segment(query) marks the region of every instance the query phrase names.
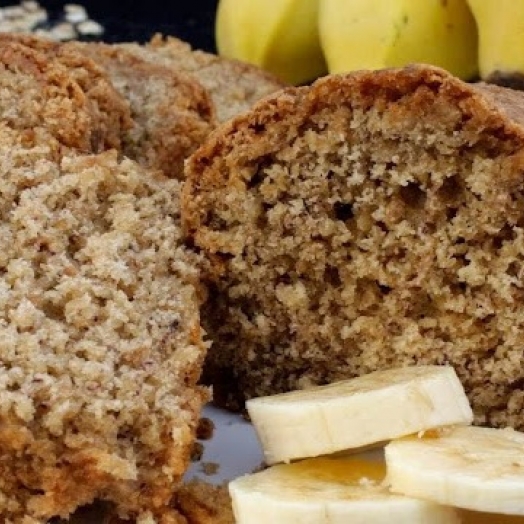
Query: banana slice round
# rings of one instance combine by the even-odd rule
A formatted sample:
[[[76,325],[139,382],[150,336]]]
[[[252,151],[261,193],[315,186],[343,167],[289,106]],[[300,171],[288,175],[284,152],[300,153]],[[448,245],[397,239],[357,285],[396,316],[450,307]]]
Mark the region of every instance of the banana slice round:
[[[339,451],[372,445],[410,434],[449,425],[470,424],[474,416],[461,384],[453,368],[444,366],[418,366],[377,372],[357,378],[299,391],[253,399],[247,402],[247,409],[262,445],[267,463],[287,462],[296,459],[330,454]]]
[[[387,478],[392,491],[444,504],[477,511],[513,515],[524,515],[524,434],[510,429],[496,429],[473,427],[457,427],[443,432],[441,436],[436,438],[423,438],[411,437],[392,442],[386,446],[385,451],[387,470]]]
[[[454,524],[460,522],[453,509],[429,502],[393,494],[381,483],[386,473],[383,461],[364,460],[356,457],[308,459],[298,463],[274,466],[262,472],[240,478],[230,483],[229,487],[237,524],[288,524],[292,523],[309,524],[397,524]]]

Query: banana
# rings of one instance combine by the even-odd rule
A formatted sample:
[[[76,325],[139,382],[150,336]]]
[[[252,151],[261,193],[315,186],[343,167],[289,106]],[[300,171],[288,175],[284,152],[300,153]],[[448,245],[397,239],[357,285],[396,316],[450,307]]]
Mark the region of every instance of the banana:
[[[304,83],[326,73],[327,69],[321,48],[318,33],[318,18],[319,0],[281,0],[277,1],[259,0],[220,0],[217,10],[215,29],[217,50],[221,56],[246,61],[266,69],[284,81],[294,84]]]
[[[424,438],[410,437],[389,443],[385,449],[388,482],[392,491],[410,496],[476,511],[512,515],[524,515],[524,434],[510,429],[497,429],[473,427],[456,427],[442,432],[438,438]]]
[[[451,367],[439,366],[419,366],[377,372],[353,379],[315,388],[248,400],[246,407],[263,448],[266,462],[271,464],[327,454],[343,450],[358,448],[438,427],[456,424],[471,424],[473,416],[469,403],[457,375]]]
[[[429,502],[391,494],[382,483],[385,473],[384,462],[354,457],[311,459],[297,463],[274,466],[264,471],[237,479],[229,484],[236,524],[346,524],[350,522],[354,524],[453,524],[460,522],[453,509]]]
[[[477,74],[477,31],[475,21],[465,0],[322,0],[319,17],[320,40],[331,74],[354,70],[401,66],[415,62],[420,62],[439,66],[464,79],[471,79]],[[479,4],[486,1],[491,4],[491,0],[478,0]]]
[[[524,54],[522,50],[524,43],[524,2],[517,0],[467,0],[477,22],[479,37],[479,58],[480,74],[482,78],[489,79],[494,78],[498,81],[507,82],[512,80],[524,82]]]

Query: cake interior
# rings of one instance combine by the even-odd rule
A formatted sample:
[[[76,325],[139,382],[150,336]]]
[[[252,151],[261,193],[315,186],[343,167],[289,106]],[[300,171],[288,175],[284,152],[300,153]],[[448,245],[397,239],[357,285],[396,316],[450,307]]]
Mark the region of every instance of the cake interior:
[[[524,157],[522,136],[481,100],[475,90],[447,86],[443,84],[419,85],[407,90],[378,88],[371,94],[356,88],[347,96],[318,87],[315,100],[298,94],[293,111],[305,115],[293,121],[294,128],[288,128],[278,111],[257,123],[248,119],[216,148],[223,160],[209,159],[201,183],[196,182],[201,221],[194,237],[222,269],[215,274],[203,316],[205,327],[214,340],[206,372],[219,402],[233,404],[244,399],[359,375],[381,368],[435,363],[453,365],[464,384],[475,411],[476,423],[523,427],[524,373],[522,365],[524,332],[523,286],[524,238]],[[256,135],[267,144],[264,151],[249,151]]]
[[[2,250],[0,254],[0,514],[1,522],[40,524],[57,515],[65,517],[79,506],[98,498],[114,504],[120,515],[133,517],[165,511],[186,469],[205,391],[196,385],[205,353],[194,286],[197,276],[194,257],[182,247],[178,213],[179,182],[146,172],[130,160],[118,161],[116,151],[96,155],[66,156],[60,164],[48,160],[45,146],[20,145],[18,134],[0,127],[0,170],[3,180],[0,204]]]

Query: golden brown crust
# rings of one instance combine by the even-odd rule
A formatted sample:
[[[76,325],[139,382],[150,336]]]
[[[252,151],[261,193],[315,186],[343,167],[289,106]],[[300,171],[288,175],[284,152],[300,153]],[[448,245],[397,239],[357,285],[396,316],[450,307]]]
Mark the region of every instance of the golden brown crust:
[[[219,122],[223,122],[247,110],[258,100],[282,88],[284,84],[271,75],[254,66],[237,61],[221,58],[214,55],[193,49],[187,44],[175,38],[156,35],[148,46],[139,46],[135,44],[121,44],[120,46],[148,61],[162,65],[177,71],[181,71],[191,75],[207,89],[215,105]]]
[[[183,174],[183,162],[204,140],[215,126],[214,109],[207,93],[201,85],[189,76],[171,70],[161,65],[150,63],[119,47],[97,43],[84,44],[76,42],[63,45],[65,50],[73,50],[79,54],[84,54],[94,61],[106,71],[114,86],[129,103],[134,125],[124,136],[123,153],[149,168],[160,169],[170,177],[181,178]]]
[[[414,66],[403,69],[327,77],[306,88],[290,88],[259,103],[252,111],[224,125],[188,160],[183,198],[183,223],[192,242],[207,254],[210,294],[203,312],[205,327],[214,341],[207,373],[215,375],[215,388],[224,399],[233,394],[241,399],[340,379],[387,367],[429,363],[453,364],[467,389],[478,423],[524,428],[524,377],[520,339],[524,334],[521,285],[524,247],[524,135],[521,94],[470,86],[433,67]]]
[[[235,524],[230,497],[228,491],[227,485],[217,486],[201,481],[192,481],[183,485],[177,494],[176,504],[182,514],[187,518],[188,524]]]
[[[21,74],[40,83],[44,90],[44,96],[50,98],[41,111],[37,111],[32,120],[41,116],[42,125],[48,126],[53,134],[64,144],[85,152],[96,152],[113,148],[119,149],[121,145],[121,136],[132,124],[127,102],[114,88],[106,73],[91,60],[83,54],[54,42],[28,35],[0,33],[1,60],[7,70]],[[27,98],[28,114],[34,109],[31,103],[39,99],[31,90],[23,96]],[[28,87],[18,88],[21,92]],[[20,110],[25,110],[23,104]]]

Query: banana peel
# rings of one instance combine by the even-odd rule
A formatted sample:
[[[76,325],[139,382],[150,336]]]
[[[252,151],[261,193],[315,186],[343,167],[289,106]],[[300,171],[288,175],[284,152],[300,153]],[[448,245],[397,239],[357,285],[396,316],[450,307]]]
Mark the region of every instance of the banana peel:
[[[320,43],[318,30],[319,0],[220,0],[217,10],[215,31],[217,48],[219,55],[248,62],[266,69],[284,81],[293,84],[302,84],[326,73],[327,69]]]
[[[426,63],[442,67],[460,78],[468,80],[477,76],[477,30],[475,20],[465,0],[321,0],[319,16],[319,27],[321,43],[331,74],[363,69],[375,69],[401,66],[411,63]]]

